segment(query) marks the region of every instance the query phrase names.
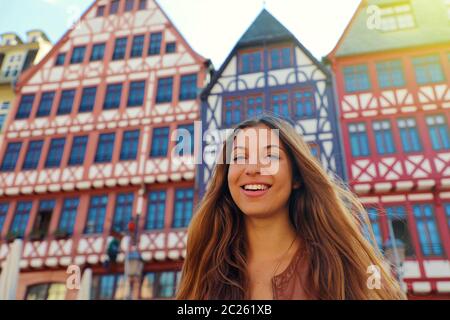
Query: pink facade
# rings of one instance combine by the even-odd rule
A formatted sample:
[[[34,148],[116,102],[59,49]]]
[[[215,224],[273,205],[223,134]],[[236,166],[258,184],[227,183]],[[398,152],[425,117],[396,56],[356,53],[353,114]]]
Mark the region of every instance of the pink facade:
[[[139,249],[145,262],[145,272],[179,271],[185,254],[186,228],[173,222],[176,190],[187,190],[195,195],[193,155],[170,155],[176,141],[169,136],[155,142],[154,134],[158,128],[168,128],[171,135],[181,125],[191,125],[200,117],[200,103],[196,96],[183,96],[182,76],[190,75],[196,82],[196,87],[202,88],[206,79],[209,62],[193,50],[155,1],[119,1],[97,0],[85,13],[76,27],[66,33],[42,62],[21,77],[18,89],[18,97],[5,127],[5,140],[0,149],[0,159],[5,159],[9,143],[21,142],[14,168],[4,168],[0,174],[0,203],[6,204],[5,220],[1,229],[0,262],[6,258],[10,242],[16,234],[10,231],[24,229],[24,250],[21,264],[22,272],[18,298],[23,299],[29,286],[41,283],[64,282],[68,265],[93,268],[95,275],[123,271],[123,252],[118,255],[118,265],[107,271],[102,265],[106,258],[106,250],[117,210],[117,194],[132,194],[132,203],[127,206],[133,217],[139,215]],[[158,226],[148,227],[149,193],[163,190],[165,195],[163,203],[164,219]],[[60,232],[64,201],[70,198],[79,199],[71,233]],[[139,135],[134,157],[124,160],[122,155],[129,142],[122,143],[126,132],[138,130]],[[78,149],[74,147],[75,137],[87,136],[84,160],[76,165],[69,165]],[[19,203],[32,201],[27,220],[14,222]],[[90,111],[82,112],[79,106],[86,105],[85,88],[96,88],[95,101]],[[96,217],[91,199],[96,196],[106,196],[107,204],[100,209],[105,214]],[[120,84],[120,96],[115,91],[116,107],[105,107],[112,91],[107,92],[109,85]],[[161,78],[171,78],[171,86],[166,86],[165,99],[159,100],[158,83]],[[39,158],[34,163],[29,148],[31,141],[42,141]],[[180,215],[188,215],[195,199],[181,199]],[[39,208],[43,200],[53,200],[49,218],[44,218]],[[114,140],[101,150],[100,135],[114,133]],[[94,232],[86,232],[89,211],[94,212]],[[51,142],[57,138],[65,139],[63,150],[52,149]],[[56,159],[57,165],[48,165],[49,154],[55,150],[62,153]],[[48,91],[54,94],[46,112],[43,97]],[[28,111],[24,98],[31,95],[34,99]],[[165,153],[152,152],[162,148],[158,143],[165,143]],[[106,161],[98,161],[100,152],[106,153]],[[131,89],[137,83],[144,84],[144,88]],[[25,163],[31,164],[31,169],[24,170]],[[74,296],[73,292],[67,292],[67,299]],[[73,96],[63,92],[73,90]]]

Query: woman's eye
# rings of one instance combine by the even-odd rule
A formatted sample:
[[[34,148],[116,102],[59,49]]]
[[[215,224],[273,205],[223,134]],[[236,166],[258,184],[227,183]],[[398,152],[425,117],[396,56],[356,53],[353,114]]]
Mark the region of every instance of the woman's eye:
[[[280,158],[280,156],[276,154],[270,154],[272,155],[268,155],[267,157],[274,160],[279,160]]]
[[[237,156],[235,156],[234,159],[234,161],[244,160],[247,158],[245,156],[241,155]]]

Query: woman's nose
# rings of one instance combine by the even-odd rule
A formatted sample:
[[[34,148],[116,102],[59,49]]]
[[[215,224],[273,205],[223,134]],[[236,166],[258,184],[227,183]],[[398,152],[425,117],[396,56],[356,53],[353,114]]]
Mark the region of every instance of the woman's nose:
[[[261,170],[260,171],[260,166],[259,164],[251,163],[249,164],[247,164],[245,168],[245,172],[247,175],[251,175],[260,174]]]

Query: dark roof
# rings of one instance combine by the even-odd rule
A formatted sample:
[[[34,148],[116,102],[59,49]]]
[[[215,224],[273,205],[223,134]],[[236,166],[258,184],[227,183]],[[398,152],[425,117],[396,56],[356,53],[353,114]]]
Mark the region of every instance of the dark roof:
[[[237,46],[242,47],[254,45],[262,43],[275,42],[294,38],[290,31],[285,27],[273,16],[264,8],[255,20],[238,42]]]
[[[201,99],[205,100],[213,87],[221,76],[224,70],[238,50],[250,46],[262,46],[268,43],[274,43],[288,40],[294,42],[318,67],[321,70],[328,76],[330,76],[328,69],[311,54],[286,27],[285,27],[273,16],[264,8],[262,11],[237,43],[221,66],[219,70],[215,72],[211,80],[201,94]]]

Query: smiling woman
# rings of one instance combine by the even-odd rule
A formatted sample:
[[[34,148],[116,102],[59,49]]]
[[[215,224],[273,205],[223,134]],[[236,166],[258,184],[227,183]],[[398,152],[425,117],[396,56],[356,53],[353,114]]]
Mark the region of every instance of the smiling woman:
[[[178,295],[180,299],[403,299],[404,295],[392,275],[380,252],[364,236],[364,226],[370,223],[363,207],[354,196],[328,175],[311,153],[309,147],[291,125],[285,121],[271,116],[263,115],[256,119],[247,121],[239,125],[225,143],[204,197],[191,223],[188,236],[187,253]],[[381,283],[377,286],[370,286],[367,271],[374,268]]]

